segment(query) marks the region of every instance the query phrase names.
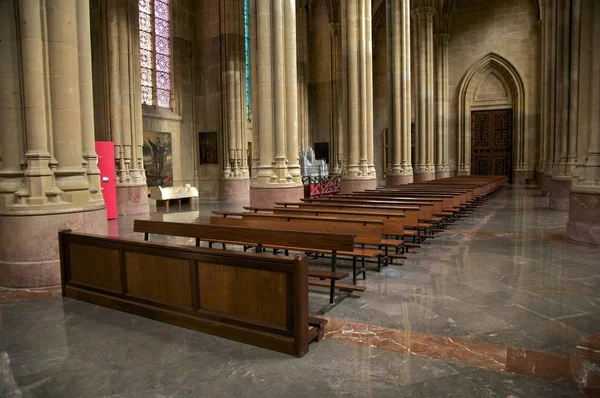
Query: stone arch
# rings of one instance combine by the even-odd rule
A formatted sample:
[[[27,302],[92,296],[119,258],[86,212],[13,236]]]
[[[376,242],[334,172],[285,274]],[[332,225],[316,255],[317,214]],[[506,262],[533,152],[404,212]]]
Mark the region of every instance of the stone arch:
[[[485,109],[486,105],[475,103],[475,96],[481,83],[492,73],[502,82],[508,95],[507,102],[503,104],[491,103],[488,109],[511,106],[513,113],[513,131],[512,146],[513,172],[525,170],[527,165],[526,158],[526,142],[525,138],[526,126],[525,110],[527,102],[527,98],[522,76],[515,66],[503,57],[493,52],[482,57],[469,68],[461,80],[458,90],[458,127],[457,131],[458,157],[458,175],[470,175],[471,135],[471,111],[475,109]]]

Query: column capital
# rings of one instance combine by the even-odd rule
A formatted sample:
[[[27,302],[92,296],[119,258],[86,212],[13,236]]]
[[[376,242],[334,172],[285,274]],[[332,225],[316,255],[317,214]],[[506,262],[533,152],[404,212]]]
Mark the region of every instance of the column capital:
[[[449,39],[450,41],[451,35],[448,33],[439,33],[435,35],[435,39],[440,42],[440,44],[444,45],[448,45]]]
[[[435,14],[435,9],[434,7],[426,6],[420,6],[413,9],[412,17],[416,20],[416,23],[428,22],[432,22],[433,18]]]

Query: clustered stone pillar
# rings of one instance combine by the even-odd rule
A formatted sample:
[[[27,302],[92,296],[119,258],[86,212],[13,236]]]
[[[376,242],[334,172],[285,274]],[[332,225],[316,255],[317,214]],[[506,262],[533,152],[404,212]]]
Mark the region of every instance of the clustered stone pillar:
[[[413,173],[411,157],[411,79],[410,56],[410,0],[386,0],[387,60],[388,104],[388,121],[390,141],[388,148],[389,153],[386,177],[386,186],[396,186],[413,182]]]
[[[107,26],[109,93],[110,136],[114,143],[117,180],[117,202],[119,215],[141,214],[149,211],[146,179],[143,164],[142,150],[143,142],[141,108],[141,84],[138,72],[140,68],[139,57],[138,18],[138,10],[136,2],[114,0],[107,0]]]
[[[413,19],[415,35],[414,39],[416,56],[417,96],[416,128],[418,137],[417,142],[417,156],[414,177],[415,181],[427,181],[435,179],[434,150],[434,68],[431,68],[434,64],[433,49],[434,45],[433,34],[433,18],[436,11],[432,0],[420,0],[413,12]]]
[[[342,76],[342,47],[341,24],[338,20],[329,24],[331,37],[331,61],[332,93],[331,109],[332,119],[332,156],[330,173],[336,175],[341,175],[344,167],[345,136],[344,127],[344,110]],[[339,18],[339,12],[335,15]],[[341,7],[338,3],[336,7]]]
[[[297,2],[297,62],[298,84],[298,123],[299,149],[303,152],[307,150],[310,146],[309,130],[308,95],[309,70],[308,49],[308,32],[306,0]]]
[[[222,84],[222,116],[224,157],[222,177],[220,183],[219,199],[224,201],[241,200],[248,197],[249,181],[249,174],[247,158],[247,150],[245,106],[244,84],[245,80],[245,59],[243,2],[225,2],[220,9],[220,28],[222,60],[221,64]]]
[[[580,37],[578,68],[580,72],[579,76],[577,129],[577,155],[570,193],[569,210],[569,220],[567,226],[567,236],[576,241],[600,246],[600,23],[600,2],[593,0],[573,0],[573,13],[578,17]],[[574,17],[573,24],[578,19]]]
[[[449,159],[448,146],[448,129],[449,107],[449,93],[448,44],[450,36],[446,33],[439,33],[436,38],[436,57],[435,61],[436,69],[436,128],[435,144],[436,152],[435,172],[436,179],[449,177],[450,175],[448,160]]]
[[[89,3],[72,0],[47,0],[43,2],[35,1],[6,2],[0,4],[0,86],[0,143],[3,149],[2,167],[0,171],[0,242],[0,286],[15,287],[36,287],[60,284],[57,230],[68,228],[81,232],[107,233],[107,226],[104,202],[100,193],[94,146],[93,107],[91,96],[91,67],[90,56]]]
[[[250,205],[270,206],[276,201],[295,201],[304,196],[299,163],[298,132],[298,98],[296,36],[296,6],[294,2],[279,0],[255,0],[251,6],[251,13],[253,18],[252,29],[256,30],[256,47],[252,47],[255,53],[252,58],[256,64],[256,84],[252,84],[257,98],[254,110],[253,143],[258,147],[257,160],[257,173],[253,177],[250,190]]]
[[[353,191],[376,188],[376,176],[373,157],[373,116],[372,99],[373,93],[372,78],[371,0],[350,0],[341,2],[342,50],[342,76],[344,112],[343,116],[345,137],[344,138],[345,147],[342,153],[346,154],[342,176],[342,192],[346,193]]]
[[[571,171],[568,162],[570,135],[576,136],[576,131],[570,132],[569,114],[571,107],[571,82],[571,67],[576,66],[571,64],[571,27],[571,0],[556,0],[556,35],[554,36],[556,44],[555,106],[553,112],[555,116],[554,131],[554,164],[551,181],[549,187],[549,204],[551,209],[568,210],[569,206],[569,194],[571,182]]]

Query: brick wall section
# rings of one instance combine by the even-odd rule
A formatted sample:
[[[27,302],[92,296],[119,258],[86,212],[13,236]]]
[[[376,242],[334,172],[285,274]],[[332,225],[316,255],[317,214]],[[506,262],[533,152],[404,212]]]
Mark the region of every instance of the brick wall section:
[[[472,64],[488,53],[494,52],[505,58],[521,72],[527,98],[526,117],[526,129],[525,133],[528,149],[529,169],[535,166],[535,159],[538,125],[538,83],[539,41],[536,27],[537,15],[535,0],[459,0],[452,21],[451,35],[449,46],[449,88],[450,92],[449,127],[449,146],[451,170],[456,170],[458,91],[461,80]]]

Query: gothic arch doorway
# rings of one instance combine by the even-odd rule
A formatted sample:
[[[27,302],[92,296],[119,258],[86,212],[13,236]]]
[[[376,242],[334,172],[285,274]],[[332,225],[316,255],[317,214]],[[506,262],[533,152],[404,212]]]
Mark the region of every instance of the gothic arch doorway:
[[[527,99],[521,74],[517,70],[508,60],[495,53],[489,53],[473,64],[465,74],[460,84],[458,94],[458,175],[469,175],[474,171],[472,161],[484,158],[479,156],[481,148],[475,147],[478,137],[474,137],[475,132],[480,135],[480,143],[485,144],[485,135],[481,129],[486,128],[499,129],[498,133],[490,132],[488,139],[499,139],[497,147],[490,140],[487,160],[493,169],[496,161],[500,169],[509,176],[512,182],[514,172],[526,169],[526,141],[524,136],[526,129],[525,107]],[[477,166],[477,172],[481,173],[482,161]],[[486,127],[485,120],[489,120],[490,125]],[[496,149],[496,158],[492,153]],[[479,124],[473,125],[474,120]],[[494,117],[498,123],[494,123]]]

